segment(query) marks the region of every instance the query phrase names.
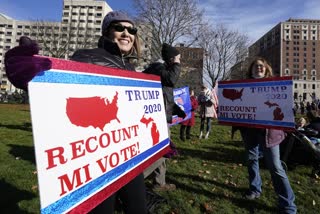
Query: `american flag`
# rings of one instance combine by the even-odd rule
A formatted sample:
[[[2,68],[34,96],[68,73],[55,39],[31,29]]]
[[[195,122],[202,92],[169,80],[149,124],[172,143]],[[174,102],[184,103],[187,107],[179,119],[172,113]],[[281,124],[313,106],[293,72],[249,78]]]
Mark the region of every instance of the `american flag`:
[[[214,116],[212,117],[217,118],[218,118],[217,112],[218,108],[218,103],[219,105],[217,94],[218,90],[217,92],[218,88],[218,82],[216,82],[215,86],[212,90],[212,94],[214,101],[213,106],[214,112]]]

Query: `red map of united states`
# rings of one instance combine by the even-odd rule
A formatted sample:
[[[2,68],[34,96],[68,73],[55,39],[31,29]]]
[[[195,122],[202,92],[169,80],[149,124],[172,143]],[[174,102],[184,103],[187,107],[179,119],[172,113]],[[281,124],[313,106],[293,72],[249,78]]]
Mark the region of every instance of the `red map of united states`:
[[[95,128],[99,128],[102,132],[105,125],[109,123],[113,120],[117,120],[120,124],[120,122],[117,116],[118,110],[117,102],[118,100],[118,93],[117,91],[111,102],[106,98],[96,96],[94,97],[72,98],[72,97],[67,99],[66,113],[71,123],[77,126],[86,127],[92,126]]]

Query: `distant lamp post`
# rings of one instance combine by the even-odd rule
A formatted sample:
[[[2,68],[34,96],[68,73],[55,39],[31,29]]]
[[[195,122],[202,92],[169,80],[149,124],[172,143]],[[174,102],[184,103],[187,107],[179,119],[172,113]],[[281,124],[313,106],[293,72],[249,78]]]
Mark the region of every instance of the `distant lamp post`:
[[[302,100],[302,95],[300,93],[299,97],[301,103]]]

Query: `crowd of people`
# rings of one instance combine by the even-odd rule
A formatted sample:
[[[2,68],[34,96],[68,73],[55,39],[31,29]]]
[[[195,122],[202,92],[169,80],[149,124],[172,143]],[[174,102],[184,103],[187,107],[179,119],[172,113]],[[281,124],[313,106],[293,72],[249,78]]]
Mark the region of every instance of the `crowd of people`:
[[[318,115],[320,112],[320,100],[318,99],[313,99],[311,102],[309,101],[306,102],[306,101],[294,102],[294,108],[293,108],[295,115],[298,113],[304,115],[308,112],[312,111],[317,113]],[[310,96],[312,97],[311,94]]]
[[[249,187],[245,195],[245,199],[252,200],[258,199],[262,193],[262,180],[259,171],[259,157],[262,152],[270,173],[274,189],[278,197],[278,204],[280,213],[296,213],[295,196],[287,175],[281,164],[280,159],[279,144],[285,139],[285,133],[280,130],[257,128],[241,127],[240,131],[245,147],[247,162]],[[134,72],[136,70],[130,60],[139,57],[140,52],[138,31],[134,21],[124,13],[114,10],[106,15],[102,24],[102,33],[96,48],[77,50],[70,59],[76,61],[129,70]],[[21,37],[19,45],[8,51],[5,57],[5,65],[8,78],[16,87],[27,90],[27,84],[37,73],[50,69],[51,63],[45,58],[34,56],[40,51],[37,43],[26,37]],[[173,97],[173,90],[180,74],[180,54],[178,50],[167,44],[162,45],[162,61],[153,63],[142,72],[160,76],[163,89],[167,122],[170,123],[173,114],[183,115],[183,113],[174,112],[176,108]],[[200,128],[197,137],[199,139],[208,139],[212,130],[212,120],[215,116],[215,100],[211,89],[206,85],[202,85],[200,93],[196,95],[194,89],[190,87],[191,118],[180,123],[180,139],[184,142],[192,138],[191,130],[196,121],[195,117],[197,113],[200,118]],[[95,207],[90,213],[114,213],[116,202],[120,200],[125,213],[147,213],[146,188],[143,174],[141,173],[118,191]],[[259,79],[273,76],[272,68],[264,58],[256,58],[249,66],[247,79]],[[166,162],[164,158],[160,165],[154,167],[155,184],[166,190],[173,190],[177,188],[172,184],[167,184],[165,180]],[[299,109],[302,114],[320,108],[314,103],[295,103],[295,111]],[[306,123],[302,119],[301,123]]]

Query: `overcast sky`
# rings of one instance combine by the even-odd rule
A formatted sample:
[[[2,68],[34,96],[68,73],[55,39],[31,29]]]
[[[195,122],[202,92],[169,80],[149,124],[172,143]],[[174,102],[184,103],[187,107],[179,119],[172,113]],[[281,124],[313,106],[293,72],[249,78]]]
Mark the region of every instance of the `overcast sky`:
[[[320,19],[320,0],[198,0],[199,3],[199,7],[205,9],[205,18],[214,23],[224,23],[230,27],[247,34],[252,42],[256,41],[259,38],[280,22],[285,21],[290,18]],[[0,0],[0,12],[15,19],[22,20],[36,20],[38,19],[56,21],[60,21],[62,13],[62,0]],[[134,13],[134,9],[132,4],[132,0],[107,0],[107,3],[115,10],[125,10]]]

